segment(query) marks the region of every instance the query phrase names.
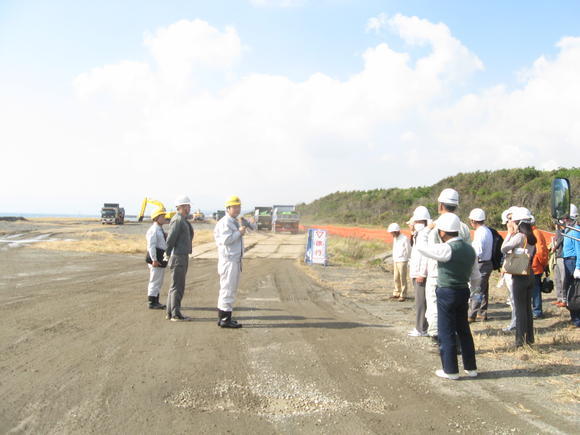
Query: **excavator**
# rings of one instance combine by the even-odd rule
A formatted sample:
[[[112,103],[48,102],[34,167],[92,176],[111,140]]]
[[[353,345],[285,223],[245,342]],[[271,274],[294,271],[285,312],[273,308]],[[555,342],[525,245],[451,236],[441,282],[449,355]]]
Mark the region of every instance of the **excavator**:
[[[149,204],[156,206],[164,211],[166,211],[165,206],[159,201],[152,199],[146,197],[142,202],[140,211],[138,216],[137,217],[138,222],[142,222],[143,221],[146,208]],[[166,219],[170,219],[176,214],[176,210],[171,212],[167,212],[165,215]]]

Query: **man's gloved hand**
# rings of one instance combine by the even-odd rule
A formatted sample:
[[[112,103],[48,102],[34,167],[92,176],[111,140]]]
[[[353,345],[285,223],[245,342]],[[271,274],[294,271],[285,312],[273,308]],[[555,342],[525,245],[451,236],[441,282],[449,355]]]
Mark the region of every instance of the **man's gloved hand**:
[[[573,276],[576,279],[580,279],[580,269],[575,269]]]

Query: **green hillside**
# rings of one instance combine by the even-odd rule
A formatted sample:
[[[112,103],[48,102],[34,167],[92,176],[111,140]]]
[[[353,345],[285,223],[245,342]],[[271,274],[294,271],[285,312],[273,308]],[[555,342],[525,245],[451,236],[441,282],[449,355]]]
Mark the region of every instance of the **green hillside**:
[[[480,171],[472,173],[462,173],[446,178],[431,186],[424,187],[379,189],[364,191],[336,192],[316,200],[308,204],[300,204],[298,208],[304,222],[324,224],[371,225],[387,225],[391,222],[403,223],[409,219],[415,207],[423,205],[429,209],[432,215],[436,214],[437,198],[441,190],[448,187],[456,189],[460,195],[459,216],[466,221],[470,210],[477,207],[483,208],[488,216],[488,224],[497,228],[501,227],[501,212],[512,205],[527,206],[535,216],[539,226],[544,229],[551,229],[551,219],[549,215],[551,182],[554,177],[568,177],[572,187],[572,202],[578,201],[577,193],[580,189],[580,168],[562,169],[551,171],[543,171],[530,168],[491,171]]]

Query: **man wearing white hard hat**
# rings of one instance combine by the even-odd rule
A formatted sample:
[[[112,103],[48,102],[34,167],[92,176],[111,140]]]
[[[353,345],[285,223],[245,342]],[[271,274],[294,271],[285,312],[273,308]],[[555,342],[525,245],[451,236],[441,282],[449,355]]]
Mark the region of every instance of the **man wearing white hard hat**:
[[[181,196],[176,199],[175,205],[178,212],[171,218],[167,239],[167,247],[166,256],[169,257],[169,264],[172,280],[168,295],[167,308],[167,318],[175,322],[192,320],[181,314],[181,302],[184,294],[186,277],[189,263],[189,256],[192,252],[192,242],[194,235],[193,227],[188,221],[188,217],[191,210],[191,202],[188,196]]]
[[[426,310],[425,288],[428,271],[428,258],[423,255],[419,252],[419,248],[427,247],[428,243],[428,235],[430,231],[427,225],[431,219],[430,214],[427,208],[423,206],[418,206],[414,211],[413,215],[410,220],[413,228],[412,238],[413,242],[409,264],[409,273],[412,280],[415,294],[416,319],[415,328],[407,334],[412,337],[422,337],[427,336],[428,324],[425,316]]]
[[[409,239],[401,233],[399,225],[396,223],[391,223],[388,227],[388,232],[392,235],[393,239],[392,257],[394,268],[393,267],[394,277],[394,289],[391,299],[402,302],[406,300],[407,292],[408,263],[411,250]]]
[[[580,311],[570,306],[571,303],[574,298],[576,287],[574,282],[580,278],[580,242],[569,237],[564,237],[563,250],[565,274],[564,287],[566,295],[567,307],[570,311],[571,321],[574,326],[580,327]],[[571,204],[569,216],[566,220],[567,225],[576,229],[566,229],[565,234],[580,240],[580,225],[578,225],[578,214],[577,207],[573,204]]]
[[[437,298],[436,293],[438,268],[437,267],[437,261],[430,259],[428,265],[428,275],[425,289],[427,306],[426,317],[429,325],[428,330],[428,334],[432,337],[434,346],[438,344],[437,335]],[[448,213],[455,213],[459,205],[459,195],[457,191],[450,188],[446,188],[440,194],[438,198],[438,212],[440,217]],[[468,226],[461,222],[458,236],[469,244],[470,242],[470,232]],[[433,245],[443,243],[437,230],[432,230],[429,234],[428,242],[430,246]]]
[[[160,291],[163,284],[165,269],[168,263],[162,259],[167,248],[166,239],[166,235],[163,229],[163,225],[167,222],[166,215],[166,210],[163,208],[158,208],[151,216],[153,223],[146,233],[147,247],[147,255],[146,259],[150,272],[150,278],[148,288],[148,309],[165,309],[166,305],[160,304],[159,299]]]
[[[433,244],[418,250],[424,255],[436,261],[438,270],[436,291],[438,315],[438,334],[440,345],[440,353],[443,369],[436,371],[436,375],[440,377],[455,380],[459,378],[459,372],[457,358],[457,336],[461,344],[463,365],[466,374],[470,377],[477,377],[477,370],[474,344],[468,321],[468,302],[470,295],[470,282],[472,288],[479,288],[480,275],[477,266],[477,259],[474,249],[466,241],[459,237],[461,229],[461,223],[458,217],[452,213],[444,213],[438,218],[434,229],[443,243]]]
[[[484,211],[480,208],[476,208],[470,211],[469,217],[470,223],[475,230],[472,245],[477,255],[479,271],[481,275],[481,284],[480,293],[472,296],[470,303],[469,320],[472,322],[478,319],[487,321],[488,317],[487,313],[489,294],[489,279],[493,269],[492,260],[493,237],[491,231],[485,224],[486,216]]]

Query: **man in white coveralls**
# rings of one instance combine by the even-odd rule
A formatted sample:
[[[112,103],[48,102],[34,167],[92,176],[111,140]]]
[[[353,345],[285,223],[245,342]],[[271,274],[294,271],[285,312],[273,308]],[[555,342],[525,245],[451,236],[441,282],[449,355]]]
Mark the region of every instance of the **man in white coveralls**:
[[[237,196],[232,196],[225,202],[226,213],[224,217],[219,220],[214,229],[214,236],[218,250],[218,273],[220,277],[220,287],[217,306],[218,310],[218,326],[225,328],[242,328],[241,324],[232,319],[233,304],[234,304],[238,288],[242,266],[242,260],[244,249],[243,238],[250,223],[244,221],[241,224],[237,219],[241,211],[241,199]]]

